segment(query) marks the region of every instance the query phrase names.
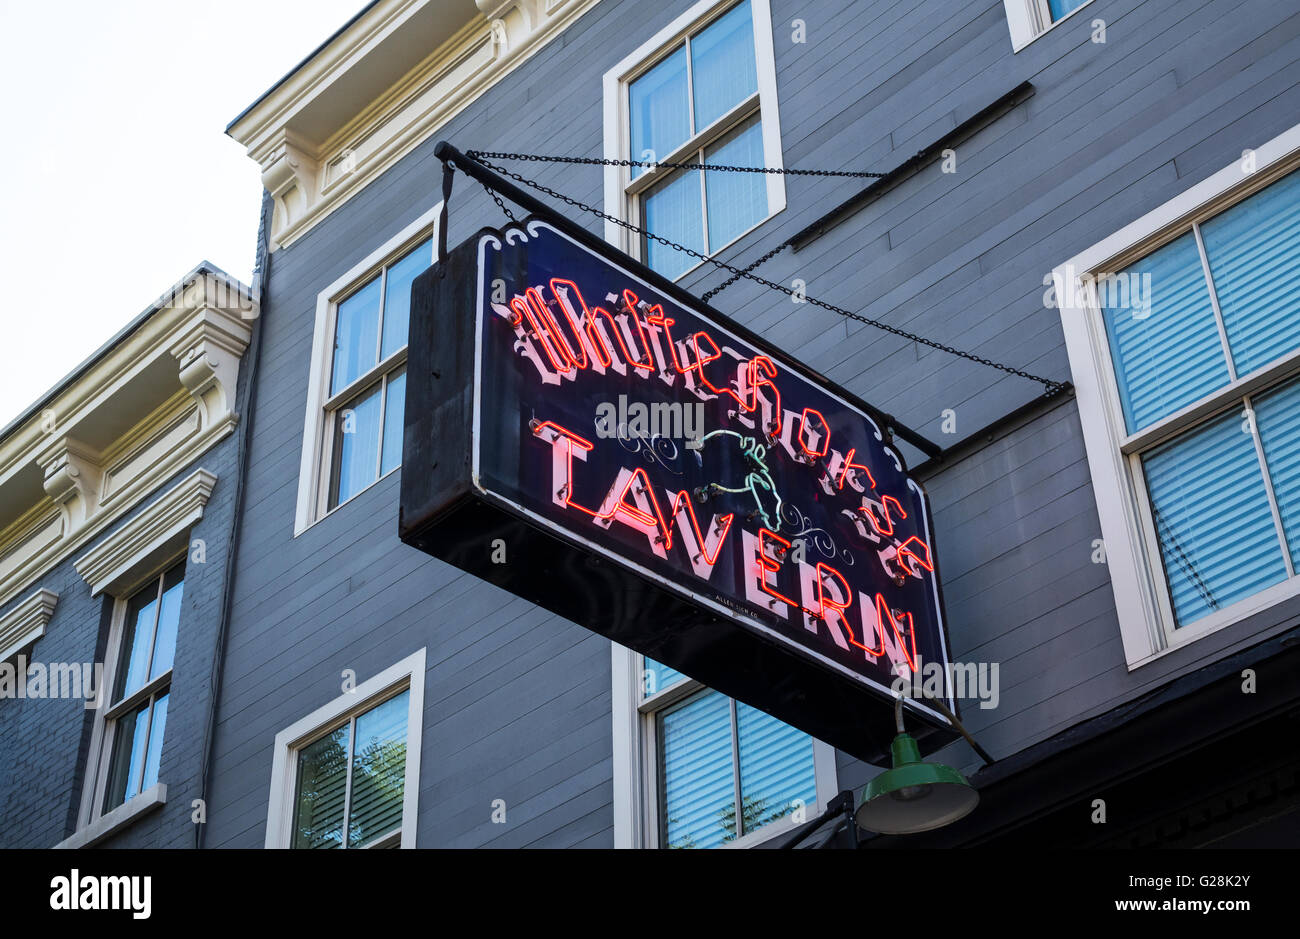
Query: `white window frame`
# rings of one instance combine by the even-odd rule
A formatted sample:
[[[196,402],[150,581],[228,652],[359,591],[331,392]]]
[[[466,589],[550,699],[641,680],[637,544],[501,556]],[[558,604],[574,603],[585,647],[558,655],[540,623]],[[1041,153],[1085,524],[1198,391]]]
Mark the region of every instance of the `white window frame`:
[[[318,294],[306,404],[294,536],[300,535],[315,523],[338,510],[400,468],[400,464],[332,509],[328,505],[331,481],[333,437],[332,404],[348,392],[331,397],[330,387],[333,365],[333,345],[339,303],[411,248],[427,238],[432,238],[431,265],[436,259],[440,202],[408,225]],[[405,366],[406,346],[349,385],[349,390]]]
[[[347,721],[368,711],[404,691],[409,691],[403,807],[399,846],[404,849],[416,848],[420,758],[421,752],[426,649],[421,649],[307,715],[275,736],[265,841],[265,848],[288,848],[292,845],[297,775],[297,754],[303,748]],[[366,847],[390,846],[393,838],[386,837]]]
[[[659,848],[659,776],[656,721],[656,713],[708,687],[688,677],[648,699],[643,699],[644,657],[617,643],[611,643],[613,684],[613,775],[615,848]],[[805,822],[818,817],[839,791],[834,747],[812,737],[816,799],[803,813]],[[760,829],[722,846],[729,849],[750,848],[789,834],[802,823],[791,814],[767,824]]]
[[[1287,355],[1145,429],[1128,433],[1101,309],[1090,277],[1117,272],[1300,167],[1300,129],[1298,125],[1253,150],[1254,170],[1249,173],[1244,157],[1056,268],[1052,276],[1076,393],[1076,398],[1128,668],[1134,669],[1300,593],[1300,576],[1295,576],[1176,629],[1140,463],[1140,453],[1236,403],[1242,398],[1300,372],[1300,351]]]
[[[130,599],[142,589],[157,581],[171,568],[188,560],[188,543],[184,548],[167,556],[163,561],[139,568],[127,579],[121,579],[113,586],[113,601],[102,678],[93,703],[95,711],[77,826],[79,833],[93,828],[104,819],[111,817],[118,820],[111,830],[98,832],[101,838],[125,826],[137,816],[165,800],[166,789],[161,779],[151,788],[126,798],[122,804],[105,812],[103,804],[119,719],[166,688],[170,696],[174,668],[149,681],[114,705],[111,700],[122,658],[126,628],[126,613]],[[182,632],[178,626],[177,649],[179,653]],[[160,790],[162,798],[157,798],[154,790]]]
[[[604,157],[611,160],[639,159],[630,152],[628,88],[630,84],[683,42],[736,5],[739,0],[701,0],[603,75]],[[783,168],[772,27],[769,0],[751,0],[758,91],[671,153],[657,155],[662,162],[693,162],[697,150],[714,144],[737,125],[757,114],[761,120],[765,166]],[[645,169],[634,181],[629,166],[605,166],[604,201],[606,213],[635,225],[641,225],[641,195],[674,170]],[[722,246],[710,246],[709,256],[715,256],[744,238],[785,209],[787,203],[784,176],[780,173],[766,174],[768,215]],[[614,222],[605,221],[605,241],[641,261],[641,238]],[[677,276],[684,277],[705,262],[698,262]]]
[[[166,786],[162,781],[107,813],[102,812],[103,784],[112,748],[106,748],[110,718],[106,719],[107,689],[114,687],[125,627],[125,613],[130,596],[184,558],[188,562],[191,530],[201,519],[219,477],[201,467],[74,561],[74,567],[90,587],[92,597],[107,594],[115,598],[105,650],[105,666],[95,702],[88,704],[96,709],[83,781],[76,832],[57,846],[62,847],[84,847],[110,836],[166,801]],[[177,647],[178,655],[183,634],[178,628]],[[161,677],[145,687],[154,688],[162,681]],[[165,677],[170,689],[172,669]]]
[[[1092,0],[1086,2],[1060,19],[1053,22],[1047,0],[1003,0],[1013,47],[1013,53],[1019,52],[1035,40],[1089,6]]]

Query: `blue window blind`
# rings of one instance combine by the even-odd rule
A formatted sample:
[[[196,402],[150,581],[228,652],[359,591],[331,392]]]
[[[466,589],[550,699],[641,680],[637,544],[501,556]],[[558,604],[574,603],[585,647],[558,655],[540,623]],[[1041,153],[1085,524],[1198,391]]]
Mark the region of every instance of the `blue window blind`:
[[[669,709],[660,716],[660,735],[663,827],[666,846],[673,848],[696,848],[715,847],[733,838],[723,824],[729,815],[734,821],[735,791],[729,699],[715,692],[705,692],[674,708]]]
[[[645,229],[663,238],[701,253],[705,252],[703,217],[699,171],[684,172],[669,177],[649,192],[644,199]],[[692,256],[645,237],[643,243],[647,266],[666,277],[674,280],[697,262]]]
[[[669,847],[714,847],[751,833],[803,806],[811,807],[817,802],[812,739],[806,734],[744,704],[737,703],[714,691],[704,691],[660,713],[661,805],[664,842]],[[738,790],[742,807],[738,824],[736,809]]]
[[[1143,464],[1170,597],[1178,626],[1183,626],[1284,579],[1287,575],[1249,422],[1240,411],[1230,411],[1144,456]]]
[[[1300,381],[1294,381],[1255,400],[1255,412],[1260,438],[1284,531],[1289,547],[1293,568],[1300,569]]]
[[[686,50],[683,46],[629,85],[631,160],[664,160],[691,137],[689,94],[687,83]],[[644,168],[632,167],[633,178],[644,172]]]
[[[1058,21],[1076,9],[1084,5],[1089,0],[1049,0],[1049,11],[1051,16],[1052,22]]]
[[[812,738],[763,712],[738,702],[736,707],[740,748],[740,771],[745,831],[753,830],[789,814],[801,805],[812,808],[816,801]]]
[[[716,173],[705,175],[708,222],[708,240],[711,248],[719,248],[734,240],[768,214],[766,176],[754,173]],[[706,162],[722,165],[762,166],[764,162],[762,134],[760,122],[756,119],[730,135],[713,148],[706,151]]]
[[[1300,347],[1300,172],[1294,172],[1200,226],[1208,260],[1237,374],[1244,375]]]
[[[1147,426],[1229,383],[1229,374],[1194,233],[1187,233],[1114,277],[1099,282],[1098,289],[1117,377],[1126,424],[1130,433]]]
[[[694,132],[700,132],[757,90],[755,51],[750,4],[745,0],[713,22],[690,41],[694,108]]]

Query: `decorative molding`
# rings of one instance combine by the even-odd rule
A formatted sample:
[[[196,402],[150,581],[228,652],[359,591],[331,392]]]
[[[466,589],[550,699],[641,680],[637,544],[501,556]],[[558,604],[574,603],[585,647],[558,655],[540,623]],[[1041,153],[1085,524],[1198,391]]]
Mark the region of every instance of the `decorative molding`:
[[[43,588],[38,590],[0,618],[0,661],[5,661],[42,636],[54,610],[59,597],[58,593]]]
[[[244,285],[203,265],[176,284],[112,346],[107,348],[35,412],[9,429],[0,446],[0,603],[7,603],[46,570],[83,547],[151,493],[231,433],[240,419],[235,410],[240,364],[260,308]],[[105,427],[128,429],[108,435]]]
[[[200,519],[217,480],[215,475],[204,469],[198,469],[178,485],[74,562],[75,568],[90,586],[93,597],[122,584],[150,560],[174,550],[180,541],[187,541],[190,528]]]
[[[382,0],[256,103],[226,130],[261,167],[263,183],[275,203],[270,235],[272,250],[288,246],[393,165],[512,70],[574,23],[600,0],[475,0],[461,5],[462,21],[454,21],[445,10],[434,15],[434,0]],[[405,74],[384,86],[364,87],[367,72],[382,66],[385,73],[409,64]],[[410,52],[410,62],[392,61],[393,49],[426,49],[436,47],[421,60]],[[408,35],[421,36],[421,42],[404,42]]]
[[[165,804],[167,796],[167,786],[162,783],[158,783],[149,789],[135,796],[54,846],[55,849],[74,849],[90,847],[118,832],[134,822],[143,815]]]

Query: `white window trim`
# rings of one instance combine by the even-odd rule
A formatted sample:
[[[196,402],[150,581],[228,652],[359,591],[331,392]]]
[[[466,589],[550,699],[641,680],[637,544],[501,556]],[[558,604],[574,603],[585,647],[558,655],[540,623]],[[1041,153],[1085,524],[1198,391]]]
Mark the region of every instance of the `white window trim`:
[[[640,655],[617,643],[611,643],[613,741],[613,797],[615,848],[658,848],[657,756],[654,750],[653,712],[643,713],[640,692],[642,685]],[[834,748],[813,737],[813,749],[816,802],[806,808],[804,822],[816,818],[839,791]],[[728,849],[750,848],[790,833],[801,824],[791,815],[768,824],[761,829],[723,846]],[[689,680],[663,692],[664,697],[653,710],[659,710],[706,687]]]
[[[74,849],[90,847],[131,825],[140,817],[165,803],[167,795],[167,786],[160,782],[128,800],[108,813],[99,816],[96,820],[54,846],[57,849]]]
[[[1047,0],[1003,0],[1013,47],[1013,53],[1019,52],[1035,40],[1089,6],[1092,0],[1090,0],[1053,23]]]
[[[86,839],[87,844],[123,828],[137,816],[165,799],[166,787],[160,782],[106,812],[102,810],[113,743],[108,730],[121,716],[151,698],[164,686],[171,692],[173,669],[168,670],[114,704],[108,690],[115,687],[117,672],[121,665],[122,645],[126,627],[126,612],[130,599],[136,592],[157,579],[172,567],[188,558],[188,541],[178,549],[167,555],[149,555],[127,574],[119,577],[113,586],[113,603],[102,678],[96,690],[96,698],[86,706],[95,710],[78,818],[78,832],[72,837]],[[157,798],[152,801],[143,798],[155,790]]]
[[[442,203],[438,202],[318,294],[304,422],[303,444],[295,518],[294,538],[352,500],[347,500],[332,509],[327,507],[330,468],[326,463],[333,442],[326,438],[327,423],[325,405],[330,400],[329,387],[332,370],[332,352],[338,302],[353,288],[399,257],[402,251],[432,236],[431,265],[436,259],[439,217]],[[394,472],[395,468],[355,494],[354,498]]]
[[[1204,221],[1300,167],[1300,128],[1299,124],[1254,150],[1255,169],[1247,173],[1244,160],[1239,160],[1056,268],[1052,276],[1060,313],[1127,664],[1131,670],[1300,593],[1300,578],[1293,578],[1245,598],[1213,614],[1175,630],[1159,550],[1149,530],[1145,487],[1138,483],[1131,455],[1134,439],[1147,439],[1148,430],[1132,436],[1127,432],[1102,315],[1094,290],[1081,290],[1082,275],[1114,273],[1189,230],[1193,222]],[[1299,353],[1230,388],[1243,394],[1300,367]],[[1164,422],[1185,425],[1202,410],[1190,407]]]
[[[314,711],[276,735],[271,776],[265,848],[288,848],[292,843],[296,777],[296,752],[344,720],[369,710],[387,698],[408,690],[407,746],[400,848],[416,848],[418,801],[426,653],[426,648],[421,649]]]
[[[738,0],[701,0],[603,75],[604,157],[613,161],[630,158],[628,85],[686,37],[734,6]],[[750,0],[755,44],[757,82],[765,166],[783,169],[783,162],[770,5],[768,0]],[[606,166],[604,177],[604,210],[614,217],[637,224],[636,195],[627,194],[632,182],[628,166]],[[723,246],[710,246],[710,256],[716,256],[786,209],[785,177],[779,173],[766,174],[768,216]],[[616,223],[605,221],[605,240],[634,258],[641,259],[640,239]],[[651,170],[636,180],[637,193],[643,191],[655,177]],[[704,262],[699,262],[677,276],[682,278]],[[659,155],[665,162],[675,162],[673,155]]]
[[[105,716],[111,702],[105,699],[105,688],[113,688],[120,661],[126,607],[131,594],[189,555],[191,529],[201,518],[219,477],[201,467],[74,561],[74,567],[90,587],[92,597],[108,593],[115,598],[105,650],[105,665],[96,700],[88,705],[96,708],[83,782],[76,838],[86,838],[88,830],[98,831],[99,822],[111,816],[116,819],[114,832],[156,802],[129,814],[122,809],[142,798],[143,792],[107,813],[102,813],[109,724],[115,719]],[[135,698],[171,681],[171,670],[131,696]],[[160,787],[161,798],[165,798],[165,786]],[[94,838],[107,837],[103,831]]]

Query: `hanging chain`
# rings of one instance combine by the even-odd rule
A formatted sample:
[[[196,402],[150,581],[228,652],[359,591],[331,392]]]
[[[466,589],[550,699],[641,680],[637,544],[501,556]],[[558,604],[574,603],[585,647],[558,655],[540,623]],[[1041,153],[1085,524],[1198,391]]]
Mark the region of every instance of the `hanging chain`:
[[[467,150],[466,156],[481,163],[486,159],[509,160],[609,166],[740,172],[818,177],[881,178],[888,174],[882,172],[830,170],[725,165],[700,162],[691,163],[620,160],[585,157],[528,154]]]
[[[497,192],[489,187],[486,182],[481,182],[484,189],[501,209],[508,219],[517,225],[518,221]]]
[[[792,245],[794,241],[788,240],[781,243],[740,271],[734,274],[716,287],[705,292],[701,298],[704,302],[708,302],[715,295],[737,281],[750,274],[757,268],[774,257],[786,248]]]
[[[745,269],[741,269],[655,234],[549,188],[542,184],[489,162],[485,153],[469,150],[466,155],[484,167],[551,197],[579,210],[596,216],[730,273],[736,278],[744,278],[792,297],[796,295],[793,289],[766,279]],[[952,347],[815,298],[805,295],[802,301],[899,337],[1002,372],[1036,382],[1045,387],[1044,397],[1052,397],[1065,389],[1065,384]],[[571,158],[576,162],[587,158]]]

